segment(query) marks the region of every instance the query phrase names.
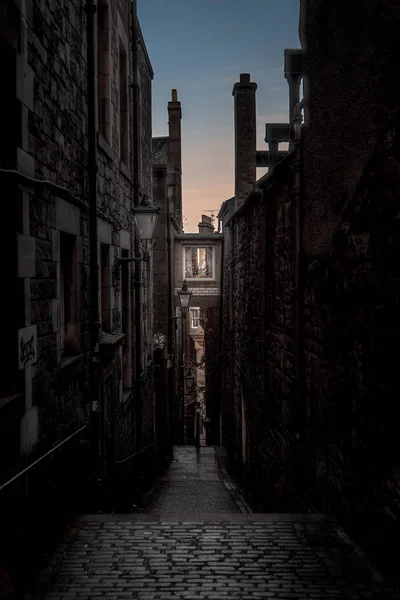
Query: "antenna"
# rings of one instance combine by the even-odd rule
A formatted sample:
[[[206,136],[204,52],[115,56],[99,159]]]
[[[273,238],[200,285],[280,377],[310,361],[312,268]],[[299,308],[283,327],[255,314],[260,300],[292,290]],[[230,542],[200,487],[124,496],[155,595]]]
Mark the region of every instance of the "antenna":
[[[215,218],[215,213],[219,211],[219,209],[207,209],[202,211],[204,213],[211,213],[210,216],[212,220],[213,222]]]

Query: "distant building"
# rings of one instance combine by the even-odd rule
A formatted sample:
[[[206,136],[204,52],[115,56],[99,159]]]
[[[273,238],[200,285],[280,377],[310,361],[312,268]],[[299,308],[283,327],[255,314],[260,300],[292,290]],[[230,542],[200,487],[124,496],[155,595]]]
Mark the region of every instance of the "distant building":
[[[181,418],[178,430],[183,432],[183,443],[195,443],[196,439],[203,445],[207,443],[219,443],[219,423],[220,401],[217,391],[217,380],[219,349],[218,345],[220,316],[222,254],[222,233],[215,232],[211,217],[202,215],[198,233],[175,234],[174,297],[176,316],[180,316],[178,293],[185,280],[192,295],[188,312],[185,319],[178,318],[176,353],[180,368],[177,372],[177,376],[180,392],[177,396]],[[189,387],[187,377],[193,373],[195,377],[195,384],[193,388]]]

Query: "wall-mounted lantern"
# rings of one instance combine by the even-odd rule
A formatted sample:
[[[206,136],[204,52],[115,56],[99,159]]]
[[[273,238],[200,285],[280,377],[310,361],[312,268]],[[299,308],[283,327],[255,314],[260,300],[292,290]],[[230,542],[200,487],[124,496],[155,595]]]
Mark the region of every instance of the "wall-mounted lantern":
[[[185,377],[186,387],[189,395],[190,394],[192,393],[193,387],[195,383],[195,377],[193,373],[193,369],[191,367],[188,369],[188,373]]]
[[[156,245],[154,244],[149,248],[147,248],[147,244],[152,241],[160,213],[160,209],[154,206],[147,195],[143,195],[142,199],[139,205],[133,209],[133,214],[137,232],[141,244],[143,244],[143,254],[137,257],[116,257],[116,263],[118,266],[125,263],[139,261],[148,262],[150,259],[150,251]]]
[[[182,313],[182,315],[185,319],[187,308],[189,307],[192,294],[188,289],[186,280],[184,280],[183,284],[182,289],[177,292],[181,309]]]

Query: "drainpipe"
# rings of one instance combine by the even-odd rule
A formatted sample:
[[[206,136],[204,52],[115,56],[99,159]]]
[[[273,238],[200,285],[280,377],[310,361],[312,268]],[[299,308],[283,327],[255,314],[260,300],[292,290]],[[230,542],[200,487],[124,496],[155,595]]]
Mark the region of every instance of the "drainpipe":
[[[302,495],[301,485],[304,487],[304,479],[302,475],[301,462],[303,455],[300,449],[305,437],[304,426],[304,412],[303,401],[300,388],[301,363],[302,359],[301,338],[301,324],[303,293],[301,274],[302,259],[301,252],[302,225],[302,111],[304,104],[303,100],[297,103],[293,112],[294,138],[293,142],[294,148],[293,179],[292,198],[294,209],[294,279],[293,283],[294,305],[293,332],[293,389],[295,412],[295,426],[296,430],[294,443],[297,447],[295,453],[297,464],[294,465],[294,480],[298,486],[296,490],[298,494],[297,500],[301,501]]]
[[[97,9],[96,0],[87,0],[86,6],[87,18],[87,75],[88,97],[88,185],[89,219],[90,263],[90,327],[91,343],[89,389],[91,405],[91,439],[96,481],[98,485],[102,485],[104,478],[104,447],[103,424],[104,413],[102,403],[102,396],[99,392],[99,338],[100,330],[98,292],[98,247],[97,224],[97,173],[98,169],[97,160],[96,116],[95,29],[95,16]]]
[[[140,99],[139,94],[138,69],[138,46],[139,42],[137,24],[137,4],[136,0],[132,0],[132,80],[133,102],[132,106],[133,126],[133,201],[134,207],[138,206],[140,201],[140,150],[139,103]],[[135,294],[135,360],[136,430],[136,439],[135,446],[137,452],[141,448],[142,440],[142,420],[141,375],[142,338],[141,317],[141,289],[142,283],[141,279],[142,261],[135,261],[135,268],[134,282]],[[134,250],[135,256],[139,256],[141,251],[138,235],[135,235]]]
[[[218,352],[217,369],[218,375],[217,392],[219,396],[219,413],[218,436],[219,438],[218,445],[222,445],[223,442],[222,437],[222,410],[221,401],[223,397],[223,377],[226,377],[225,366],[222,362],[223,342],[223,337],[225,334],[223,326],[223,315],[224,307],[223,298],[225,281],[224,283],[224,268],[225,252],[224,248],[225,236],[221,243],[221,268],[220,295],[219,311],[218,336]],[[221,221],[219,217],[219,230]],[[216,428],[212,430],[215,434]]]
[[[174,352],[173,347],[173,329],[175,322],[173,318],[173,307],[172,296],[173,298],[172,263],[171,232],[170,205],[170,196],[169,192],[170,188],[167,181],[166,190],[166,205],[167,227],[167,262],[168,284],[167,312],[168,318],[167,347],[168,360],[167,371],[168,376],[169,428],[169,452],[172,459],[173,455],[173,442],[174,414],[175,401],[174,384],[174,376],[175,370],[173,366],[174,362],[172,356]]]

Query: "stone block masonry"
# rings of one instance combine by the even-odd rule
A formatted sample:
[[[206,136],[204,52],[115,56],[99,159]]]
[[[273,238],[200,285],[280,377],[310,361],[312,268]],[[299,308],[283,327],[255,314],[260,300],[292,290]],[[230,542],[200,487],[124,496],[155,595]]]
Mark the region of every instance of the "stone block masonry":
[[[29,0],[21,4],[9,0],[0,31],[0,47],[4,63],[6,109],[0,119],[0,129],[7,134],[0,139],[1,183],[8,199],[1,234],[4,245],[1,268],[10,284],[4,342],[9,354],[4,365],[0,395],[0,417],[1,459],[0,485],[89,423],[91,408],[89,393],[90,339],[90,256],[88,210],[88,129],[87,14],[83,3],[41,3]],[[138,350],[148,356],[147,340],[151,340],[152,312],[134,306],[133,264],[115,267],[116,256],[133,254],[134,239],[132,209],[133,188],[132,107],[132,3],[127,0],[115,2],[97,3],[96,27],[109,40],[100,46],[107,82],[102,81],[104,107],[96,106],[97,152],[98,270],[101,330],[99,386],[105,409],[104,429],[114,434],[113,440],[104,442],[106,470],[115,474],[115,464],[139,450],[137,427],[147,428],[141,438],[147,443],[154,431],[154,392],[151,373],[142,374],[143,421],[133,419],[133,407],[140,404],[136,397],[133,402],[135,345],[123,340],[134,340],[134,320],[127,311],[141,310],[144,346]],[[76,507],[75,500],[83,502],[90,475],[88,467],[88,440],[81,444],[78,437],[72,445],[68,443],[9,489],[4,511],[9,522],[0,549],[13,545],[17,556],[19,540],[29,556],[32,549],[23,536],[30,531],[31,540],[40,538],[39,530],[56,505],[61,516]],[[152,196],[151,97],[152,68],[139,30],[138,66],[141,131],[138,153],[140,157],[140,192]],[[152,272],[142,277],[143,304],[150,304]],[[4,173],[4,169],[18,171],[19,175]],[[105,22],[98,14],[105,9]],[[109,135],[101,128],[108,124]]]
[[[294,342],[294,230],[290,167],[292,155],[280,163],[266,180],[264,190],[249,197],[243,210],[224,225],[223,347],[222,420],[223,442],[228,449],[231,468],[237,472],[245,483],[255,505],[264,510],[308,510],[310,506],[336,514],[356,535],[365,548],[384,563],[386,568],[396,567],[388,547],[399,547],[400,494],[396,422],[391,390],[397,387],[400,280],[398,271],[399,249],[398,214],[400,116],[396,115],[380,136],[359,187],[344,214],[329,256],[305,261],[302,265],[303,288],[301,292],[300,403],[296,405],[296,382],[293,378]]]
[[[351,598],[355,600],[394,600],[399,595],[383,582],[383,578],[338,525],[335,519],[326,515],[276,514],[256,514],[246,505],[224,469],[224,451],[220,448],[209,447],[197,449],[193,446],[175,446],[174,451],[175,461],[159,479],[146,507],[136,514],[116,515],[85,515],[76,522],[52,559],[46,574],[52,585],[47,588],[46,600],[60,600],[77,597],[153,600],[235,598],[239,600],[267,599],[322,600],[338,598]]]
[[[335,524],[305,518],[301,515],[229,515],[212,515],[208,518],[165,516],[159,521],[152,515],[141,516],[89,516],[78,524],[69,553],[63,556],[54,587],[45,596],[46,600],[59,600],[82,596],[101,599],[110,596],[118,600],[133,597],[142,600],[182,600],[234,598],[250,600],[261,598],[302,600],[306,598],[320,600],[349,597],[359,600],[370,599],[388,600],[396,598],[384,590],[382,583],[374,581],[367,564],[356,552],[352,546],[338,540],[346,566],[342,571],[333,550],[312,548],[298,533],[336,532]]]

